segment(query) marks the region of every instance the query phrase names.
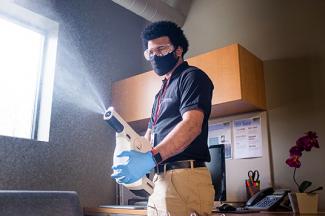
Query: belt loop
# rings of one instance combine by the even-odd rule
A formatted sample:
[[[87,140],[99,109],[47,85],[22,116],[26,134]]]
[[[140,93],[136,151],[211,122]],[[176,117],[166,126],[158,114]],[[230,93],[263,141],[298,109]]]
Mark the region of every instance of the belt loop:
[[[163,167],[164,169],[164,176],[166,174],[166,170],[167,164],[166,162]]]
[[[155,170],[158,175],[159,175],[159,165],[156,165]]]
[[[190,160],[190,165],[192,170],[194,167],[193,160]]]

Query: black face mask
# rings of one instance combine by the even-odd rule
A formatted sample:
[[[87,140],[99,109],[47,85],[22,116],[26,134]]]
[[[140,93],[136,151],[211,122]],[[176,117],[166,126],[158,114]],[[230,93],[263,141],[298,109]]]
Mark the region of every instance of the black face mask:
[[[156,73],[157,75],[162,76],[164,75],[173,69],[177,63],[178,59],[179,58],[175,56],[175,51],[170,53],[165,56],[157,56],[155,55],[151,61],[150,60],[153,69]]]

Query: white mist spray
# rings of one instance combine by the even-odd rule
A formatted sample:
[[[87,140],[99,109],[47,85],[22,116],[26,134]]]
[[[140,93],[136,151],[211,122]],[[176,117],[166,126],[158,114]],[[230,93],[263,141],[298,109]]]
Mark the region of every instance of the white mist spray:
[[[72,40],[67,40],[64,46],[61,47],[60,54],[60,59],[64,59],[57,68],[58,75],[56,77],[55,82],[55,86],[59,91],[61,95],[60,96],[65,102],[74,104],[79,107],[95,113],[101,114],[105,112],[105,106],[103,100],[98,91],[96,87],[96,83],[90,74],[97,74],[94,72],[92,72],[86,67],[80,54],[77,50],[73,45]]]

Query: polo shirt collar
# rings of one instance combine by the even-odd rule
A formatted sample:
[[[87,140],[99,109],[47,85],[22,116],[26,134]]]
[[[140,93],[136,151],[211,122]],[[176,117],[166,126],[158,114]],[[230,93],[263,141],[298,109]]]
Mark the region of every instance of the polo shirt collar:
[[[170,81],[177,77],[180,73],[189,67],[188,63],[187,61],[183,61],[179,66],[177,66],[173,72],[170,78]],[[166,77],[164,80],[163,78],[163,82],[167,81]]]

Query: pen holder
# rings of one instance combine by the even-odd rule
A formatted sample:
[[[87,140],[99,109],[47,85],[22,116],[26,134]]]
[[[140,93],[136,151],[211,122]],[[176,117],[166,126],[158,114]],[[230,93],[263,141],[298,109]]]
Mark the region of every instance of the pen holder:
[[[249,200],[249,198],[250,198],[256,193],[260,191],[260,183],[259,179],[258,181],[253,181],[249,179],[247,179],[245,180],[246,190],[247,200]]]

